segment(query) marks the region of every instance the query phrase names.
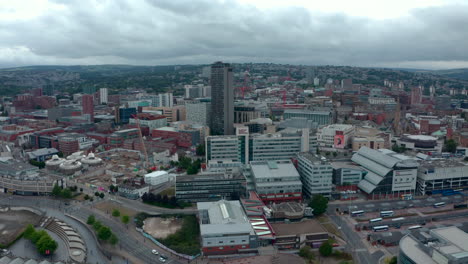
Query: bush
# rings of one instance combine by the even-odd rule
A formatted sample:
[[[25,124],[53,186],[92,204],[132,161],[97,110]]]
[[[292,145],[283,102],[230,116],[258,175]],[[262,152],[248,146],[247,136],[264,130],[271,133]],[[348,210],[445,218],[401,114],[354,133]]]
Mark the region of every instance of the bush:
[[[99,229],[103,226],[102,225],[99,221],[95,221],[92,225],[93,227],[96,231],[101,230]]]
[[[112,245],[116,245],[118,243],[118,239],[116,235],[113,233],[112,233],[110,238],[109,241]]]
[[[122,215],[121,220],[124,224],[128,224],[130,219],[128,215]]]
[[[96,221],[95,217],[94,215],[90,215],[87,220],[87,224],[89,225],[93,225]]]
[[[120,215],[120,211],[117,209],[113,209],[112,214],[112,216],[117,217],[121,216]]]
[[[325,257],[330,256],[333,252],[333,248],[330,242],[328,241],[324,241],[326,242],[323,242],[319,249],[320,254]]]

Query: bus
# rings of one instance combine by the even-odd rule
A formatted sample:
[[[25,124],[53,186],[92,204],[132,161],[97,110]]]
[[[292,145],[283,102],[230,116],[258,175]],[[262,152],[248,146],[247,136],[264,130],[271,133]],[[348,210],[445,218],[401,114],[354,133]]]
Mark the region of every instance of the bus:
[[[373,231],[375,232],[388,231],[389,228],[388,225],[385,225],[381,226],[377,226],[373,227]]]
[[[408,227],[408,230],[412,230],[422,228],[422,226],[418,225],[414,225],[416,226],[412,226]]]
[[[400,221],[406,219],[403,217],[399,217],[397,218],[393,218],[392,221]]]
[[[443,207],[445,206],[445,202],[438,202],[440,203],[436,203],[432,206],[434,206],[434,208],[438,208]]]
[[[351,216],[354,217],[359,217],[364,215],[364,211],[362,210],[358,210],[360,211],[355,211],[351,212]]]
[[[392,217],[394,215],[394,211],[381,211],[380,214],[381,217]]]
[[[381,218],[376,218],[374,219],[370,219],[369,222],[370,223],[378,222],[384,220]]]

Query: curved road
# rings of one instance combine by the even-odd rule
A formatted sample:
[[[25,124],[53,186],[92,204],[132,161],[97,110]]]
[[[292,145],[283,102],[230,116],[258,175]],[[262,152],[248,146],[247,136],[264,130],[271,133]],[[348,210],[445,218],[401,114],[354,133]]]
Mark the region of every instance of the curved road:
[[[68,217],[61,211],[62,207],[61,202],[57,200],[48,199],[41,197],[15,196],[9,196],[13,199],[0,199],[0,204],[6,205],[32,207],[40,210],[45,212],[47,216],[54,217],[61,220],[65,222],[77,230],[86,244],[87,250],[87,263],[108,263],[108,261],[104,255],[99,251],[95,240],[90,230],[80,222]]]
[[[66,222],[78,230],[86,244],[88,249],[88,263],[110,263],[99,250],[93,236],[88,228],[78,221],[69,217],[65,216],[65,213],[72,215],[85,223],[89,215],[93,214],[103,224],[111,228],[113,232],[118,236],[120,248],[139,259],[144,263],[160,263],[159,259],[154,255],[150,251],[157,247],[152,243],[142,243],[137,239],[129,234],[129,232],[120,232],[124,228],[123,224],[117,222],[113,219],[103,216],[89,208],[84,207],[80,205],[65,207],[61,201],[52,199],[45,197],[17,196],[12,196],[14,199],[2,199],[0,195],[0,204],[16,206],[34,207],[46,212],[47,215],[55,217]],[[169,258],[165,263],[172,264],[177,264],[182,263],[173,258]],[[164,213],[155,210],[148,212],[157,214]],[[180,210],[187,213],[191,211],[188,210]]]

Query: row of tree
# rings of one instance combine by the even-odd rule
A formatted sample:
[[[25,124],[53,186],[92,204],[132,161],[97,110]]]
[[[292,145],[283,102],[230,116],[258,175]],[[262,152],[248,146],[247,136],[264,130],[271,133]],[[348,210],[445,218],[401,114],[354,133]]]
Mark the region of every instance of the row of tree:
[[[96,232],[98,239],[103,241],[107,241],[113,245],[114,245],[118,243],[118,239],[116,235],[112,232],[110,228],[102,224],[100,221],[96,220],[94,215],[90,215],[87,220],[87,224],[92,226],[93,228]]]
[[[39,253],[43,255],[50,255],[54,253],[58,246],[58,243],[50,237],[50,235],[44,230],[37,230],[32,226],[34,225],[28,225],[26,229],[23,234],[23,237],[30,240],[36,247]]]
[[[144,203],[147,203],[159,205],[168,205],[174,207],[176,207],[178,204],[175,196],[173,196],[169,197],[168,195],[164,195],[149,193],[144,193],[141,198]]]

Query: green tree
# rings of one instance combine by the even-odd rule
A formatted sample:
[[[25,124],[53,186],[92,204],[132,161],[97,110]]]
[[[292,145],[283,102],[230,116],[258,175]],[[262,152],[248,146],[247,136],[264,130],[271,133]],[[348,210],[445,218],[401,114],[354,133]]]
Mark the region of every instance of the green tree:
[[[116,245],[118,243],[118,239],[116,235],[113,233],[112,233],[110,238],[109,241],[112,245]]]
[[[72,194],[71,190],[67,188],[68,189],[64,189],[62,190],[60,195],[64,198],[70,199],[71,197],[72,199]]]
[[[313,214],[317,216],[322,214],[326,212],[328,205],[328,199],[325,197],[321,195],[314,195],[312,199],[309,204],[310,207],[313,208]]]
[[[52,190],[52,193],[51,194],[56,197],[58,197],[61,193],[62,189],[57,185],[59,184],[55,184]]]
[[[444,151],[448,152],[455,153],[458,145],[456,141],[452,139],[450,139],[446,141],[444,147]]]
[[[120,215],[120,211],[117,209],[113,209],[112,214],[112,216],[117,217],[121,216]]]
[[[89,195],[87,193],[84,197],[85,201],[86,200],[90,199]]]
[[[310,246],[303,246],[299,251],[299,257],[300,255],[303,259],[304,258],[310,262],[311,260],[315,259],[315,256]]]
[[[104,193],[100,193],[99,197],[102,198],[106,197],[105,196],[105,194]]]
[[[47,236],[42,236],[40,239],[36,244],[36,246],[39,252],[40,253],[44,255],[47,253],[52,254],[57,249],[58,245],[56,241],[52,239],[49,235],[45,235]]]
[[[130,217],[127,215],[123,215],[121,216],[121,220],[124,224],[128,224],[130,220]]]
[[[389,262],[389,264],[397,264],[398,262],[397,257],[395,256],[393,256]]]
[[[31,237],[36,231],[32,224],[29,224],[23,233],[23,236],[27,239],[31,239]]]
[[[332,254],[333,250],[332,244],[328,241],[324,241],[326,242],[323,242],[319,249],[320,254],[325,257],[330,256]]]
[[[107,241],[111,237],[112,233],[109,227],[105,226],[101,226],[97,233],[98,238],[101,240]]]
[[[89,225],[93,225],[96,221],[95,217],[94,215],[90,215],[87,220],[87,224]]]
[[[101,222],[97,221],[96,220],[93,224],[93,228],[97,231],[100,230],[100,229],[102,226]]]
[[[190,165],[187,170],[187,174],[189,175],[193,175],[198,173],[198,169],[192,165]]]
[[[31,236],[30,240],[35,244],[42,238],[40,237],[47,236],[48,236],[47,232],[45,230],[41,230],[39,231],[35,231]]]
[[[204,156],[205,154],[205,145],[203,144],[199,144],[196,149],[196,155],[200,156]]]

